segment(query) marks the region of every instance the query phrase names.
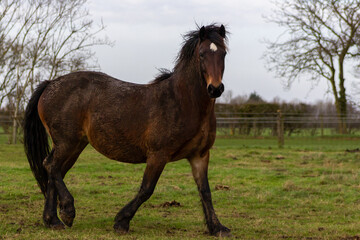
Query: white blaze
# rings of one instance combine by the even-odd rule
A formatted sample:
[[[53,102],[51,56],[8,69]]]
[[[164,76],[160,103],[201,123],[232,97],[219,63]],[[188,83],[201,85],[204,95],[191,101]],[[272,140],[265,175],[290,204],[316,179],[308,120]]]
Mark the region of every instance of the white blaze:
[[[217,50],[217,46],[213,43],[210,44],[210,49],[214,52],[218,51]]]

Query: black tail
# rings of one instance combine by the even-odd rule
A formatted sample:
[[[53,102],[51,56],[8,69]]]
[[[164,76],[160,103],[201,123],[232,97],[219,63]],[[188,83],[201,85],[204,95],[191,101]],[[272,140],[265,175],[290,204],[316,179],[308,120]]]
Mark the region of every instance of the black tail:
[[[45,89],[49,83],[49,81],[45,81],[40,83],[32,95],[28,104],[26,108],[24,121],[23,125],[24,133],[24,142],[25,152],[32,171],[44,196],[46,196],[48,178],[47,173],[43,165],[43,161],[49,154],[50,149],[48,141],[48,138],[45,127],[43,125],[38,114],[38,109],[37,107],[39,99]]]

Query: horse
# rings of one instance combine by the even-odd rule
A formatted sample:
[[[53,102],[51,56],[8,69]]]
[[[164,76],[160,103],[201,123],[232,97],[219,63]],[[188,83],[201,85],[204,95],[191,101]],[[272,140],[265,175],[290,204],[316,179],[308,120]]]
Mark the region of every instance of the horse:
[[[45,198],[43,217],[45,226],[54,229],[64,229],[65,225],[71,228],[75,215],[74,199],[63,181],[66,174],[72,167],[80,154],[89,143],[100,153],[113,160],[128,163],[145,163],[146,166],[140,188],[135,197],[116,214],[114,227],[115,231],[122,234],[128,232],[130,222],[138,209],[153,193],[157,182],[166,164],[181,159],[187,159],[191,166],[193,176],[197,185],[209,234],[217,236],[230,236],[230,230],[221,224],[214,210],[208,179],[209,150],[214,143],[216,135],[216,120],[214,110],[215,101],[224,91],[222,80],[225,66],[224,62],[227,49],[227,31],[223,25],[211,24],[189,32],[183,36],[183,43],[175,61],[173,71],[161,70],[159,75],[153,81],[146,84],[138,84],[122,81],[100,72],[83,71],[70,73],[52,80],[43,81],[35,89],[26,107],[23,127],[25,152],[32,171]],[[52,148],[48,141],[48,135],[52,139]],[[58,204],[60,209],[60,220],[57,213]]]

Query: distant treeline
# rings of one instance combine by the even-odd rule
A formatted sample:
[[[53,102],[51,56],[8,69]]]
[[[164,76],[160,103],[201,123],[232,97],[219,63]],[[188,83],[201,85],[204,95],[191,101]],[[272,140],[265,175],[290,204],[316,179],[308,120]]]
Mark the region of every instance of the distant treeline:
[[[346,122],[346,129],[339,129],[343,127],[339,122],[339,116],[337,115],[335,105],[330,102],[324,102],[320,101],[315,104],[298,103],[274,102],[269,103],[260,99],[260,101],[249,101],[239,104],[226,104],[222,103],[216,104],[215,108],[217,119],[218,128],[229,128],[231,134],[254,135],[261,135],[266,131],[275,136],[278,128],[277,122],[281,117],[284,133],[289,136],[302,130],[306,130],[312,135],[319,134],[323,135],[324,129],[332,129],[334,133],[352,133],[360,129],[360,112],[353,105],[349,105],[347,116],[342,116]]]

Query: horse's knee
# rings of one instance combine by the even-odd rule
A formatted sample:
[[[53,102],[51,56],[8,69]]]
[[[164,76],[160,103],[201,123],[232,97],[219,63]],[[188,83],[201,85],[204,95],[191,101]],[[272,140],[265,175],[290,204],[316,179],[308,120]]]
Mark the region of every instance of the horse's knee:
[[[145,201],[149,199],[152,195],[154,191],[154,188],[148,188],[144,189],[142,187],[139,192],[139,196],[140,200]]]

